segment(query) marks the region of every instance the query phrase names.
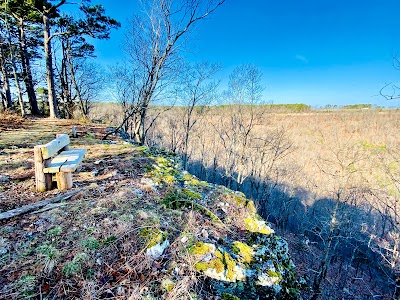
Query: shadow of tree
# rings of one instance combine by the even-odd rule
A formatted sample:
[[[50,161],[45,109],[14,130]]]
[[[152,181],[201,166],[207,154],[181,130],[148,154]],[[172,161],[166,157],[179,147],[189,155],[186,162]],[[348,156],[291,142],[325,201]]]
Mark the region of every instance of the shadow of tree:
[[[285,184],[275,182],[270,178],[264,179],[248,177],[241,185],[230,178],[224,178],[225,170],[220,167],[206,167],[199,161],[191,161],[188,167],[188,171],[203,180],[216,184],[224,185],[234,190],[238,190],[256,201],[259,213],[264,219],[273,224],[278,234],[287,237],[292,255],[294,260],[300,267],[298,271],[300,275],[306,277],[310,288],[325,257],[329,266],[323,286],[323,293],[320,298],[329,299],[348,299],[391,298],[394,290],[397,274],[383,263],[381,255],[375,250],[380,247],[371,239],[371,235],[378,234],[379,228],[386,225],[382,224],[382,220],[392,218],[386,215],[382,216],[368,203],[359,206],[348,203],[338,203],[338,213],[333,218],[335,208],[338,202],[332,198],[320,197],[302,188],[297,187],[293,188]],[[304,291],[305,298],[312,296],[312,290]],[[327,243],[330,235],[332,239],[332,243],[328,250]],[[336,222],[333,232],[330,233],[332,222]],[[253,186],[259,187],[258,193],[254,191]]]

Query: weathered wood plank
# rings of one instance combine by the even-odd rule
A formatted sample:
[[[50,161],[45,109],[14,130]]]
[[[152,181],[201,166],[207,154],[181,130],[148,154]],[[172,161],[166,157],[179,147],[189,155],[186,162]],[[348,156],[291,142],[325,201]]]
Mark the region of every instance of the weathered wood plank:
[[[30,215],[37,214],[50,210],[61,207],[65,206],[69,203],[50,203],[52,204],[48,204],[42,208],[38,210],[31,212]]]
[[[52,159],[50,160],[50,164],[45,168],[43,170],[44,173],[73,172],[74,172],[82,161],[86,152],[86,149],[72,149],[70,150],[64,151]]]
[[[42,155],[43,159],[47,159],[52,157],[53,156],[64,147],[68,145],[69,145],[70,141],[68,134],[59,134],[57,138],[44,145],[39,146],[41,147]]]
[[[4,220],[32,211],[47,205],[50,203],[58,202],[64,200],[66,200],[70,198],[74,195],[83,190],[81,189],[79,190],[71,191],[71,192],[60,195],[50,199],[45,200],[31,204],[23,206],[19,208],[11,210],[6,212],[0,213],[0,220]]]

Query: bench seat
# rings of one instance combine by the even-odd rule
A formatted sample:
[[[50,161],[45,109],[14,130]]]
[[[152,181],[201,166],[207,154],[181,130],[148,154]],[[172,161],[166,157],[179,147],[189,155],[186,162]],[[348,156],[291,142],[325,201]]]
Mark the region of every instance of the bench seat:
[[[51,159],[49,163],[43,170],[44,173],[51,173],[66,172],[64,173],[74,172],[82,161],[86,152],[86,149],[72,149],[60,152],[58,155]]]

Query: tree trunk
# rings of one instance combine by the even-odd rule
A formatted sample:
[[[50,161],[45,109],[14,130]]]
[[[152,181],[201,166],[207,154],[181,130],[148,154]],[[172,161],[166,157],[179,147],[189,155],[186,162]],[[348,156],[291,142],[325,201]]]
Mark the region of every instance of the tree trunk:
[[[74,88],[76,92],[77,98],[78,96],[79,105],[81,112],[86,119],[88,116],[88,110],[86,109],[85,102],[82,98],[81,93],[76,80],[75,73],[71,59],[70,55],[67,52],[67,57],[66,57],[69,67],[71,78]]]
[[[147,111],[147,105],[141,116],[140,120],[141,124],[140,129],[140,145],[144,145],[145,143],[145,122]]]
[[[57,104],[57,100],[55,92],[54,77],[54,73],[52,61],[52,55],[50,35],[50,25],[49,18],[46,12],[43,13],[44,37],[44,45],[46,65],[46,76],[48,88],[48,95],[50,114],[50,118],[59,118],[59,114]]]
[[[17,71],[15,59],[12,53],[12,68],[14,76],[15,83],[17,91],[18,99],[18,104],[19,102],[22,117],[26,116],[25,115],[25,112],[22,95],[22,91],[21,91],[19,79]]]
[[[0,95],[1,99],[0,104],[1,102],[1,106],[0,110],[3,111],[6,109],[6,104],[5,106],[6,101],[5,96],[2,90],[0,90]],[[0,83],[1,85],[1,80]]]
[[[190,130],[188,125],[187,123],[187,127],[185,129],[186,132],[185,133],[184,147],[183,152],[183,169],[186,170],[187,170],[188,156],[188,152],[189,138]]]
[[[18,76],[15,58],[13,48],[10,31],[7,20],[6,19],[5,24],[7,34],[8,44],[10,48],[11,65],[13,72],[18,97],[18,101],[20,106],[21,111],[21,115],[24,117],[25,116],[25,112],[23,103],[22,92],[20,86],[19,78]]]
[[[19,40],[20,48],[20,53],[22,65],[23,74],[23,78],[26,88],[30,105],[32,115],[38,115],[40,114],[37,102],[36,94],[35,94],[32,74],[31,70],[29,57],[26,45],[26,39],[25,34],[24,25],[22,20],[20,20],[19,26],[19,30],[20,36],[19,34],[20,42]]]
[[[136,143],[137,143],[140,145],[144,145],[145,143],[145,121],[147,113],[148,106],[144,104],[143,103],[140,109],[140,115],[135,126],[134,138]]]
[[[25,111],[23,103],[22,92],[20,86],[19,77],[17,71],[16,63],[14,55],[13,50],[10,51],[11,59],[11,65],[13,72],[16,88],[17,95],[18,97],[18,101],[20,106],[21,114],[24,118],[25,115]],[[11,38],[8,32],[9,45],[11,49],[12,46],[11,43]]]
[[[4,42],[1,36],[0,37],[0,65],[2,76],[2,80],[3,88],[5,93],[4,98],[5,96],[5,109],[12,109],[13,107],[11,96],[9,80],[7,73],[6,66],[6,62],[4,54]]]
[[[61,41],[62,53],[61,70],[59,76],[60,76],[60,80],[62,92],[61,94],[62,102],[63,102],[65,106],[65,110],[66,118],[71,119],[72,119],[73,116],[74,104],[71,97],[67,67],[67,46],[66,46],[64,41]]]

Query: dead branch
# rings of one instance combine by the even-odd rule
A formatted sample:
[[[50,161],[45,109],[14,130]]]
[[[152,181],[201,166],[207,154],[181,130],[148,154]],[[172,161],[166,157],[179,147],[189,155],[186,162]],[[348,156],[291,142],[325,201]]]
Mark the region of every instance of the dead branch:
[[[6,212],[0,213],[0,220],[4,220],[27,213],[28,212],[34,211],[43,207],[51,203],[57,202],[69,199],[70,198],[81,191],[83,190],[81,189],[69,192],[65,194],[59,195],[53,198],[44,200],[42,201],[27,205],[21,207],[16,209],[11,210]]]

